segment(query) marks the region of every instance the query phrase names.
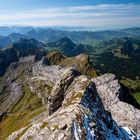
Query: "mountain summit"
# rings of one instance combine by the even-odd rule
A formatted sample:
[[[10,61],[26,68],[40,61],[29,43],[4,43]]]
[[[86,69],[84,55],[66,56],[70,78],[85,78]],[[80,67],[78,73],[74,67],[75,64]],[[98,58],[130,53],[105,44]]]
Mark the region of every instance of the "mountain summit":
[[[63,37],[65,38],[61,38],[61,39],[51,43],[48,43],[48,45],[50,48],[54,48],[60,51],[64,54],[68,56],[75,56],[81,53],[84,53],[84,45],[78,44],[73,43],[68,37]]]
[[[71,47],[70,48],[76,45],[67,37],[63,37],[65,38],[62,38],[56,42],[57,45],[60,46],[58,45],[64,46],[64,43],[67,47]]]

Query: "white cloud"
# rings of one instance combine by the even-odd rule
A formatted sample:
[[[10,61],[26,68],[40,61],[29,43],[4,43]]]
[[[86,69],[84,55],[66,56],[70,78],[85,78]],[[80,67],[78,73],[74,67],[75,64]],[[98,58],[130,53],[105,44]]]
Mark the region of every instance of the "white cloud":
[[[140,5],[130,4],[104,4],[100,5],[90,6],[62,7],[44,9],[32,10],[30,11],[16,12],[8,14],[0,14],[0,24],[9,24],[36,25],[40,26],[41,25],[80,25],[87,26],[91,25],[95,26],[95,24],[99,25],[108,24],[108,25],[117,23],[120,24],[140,24]]]

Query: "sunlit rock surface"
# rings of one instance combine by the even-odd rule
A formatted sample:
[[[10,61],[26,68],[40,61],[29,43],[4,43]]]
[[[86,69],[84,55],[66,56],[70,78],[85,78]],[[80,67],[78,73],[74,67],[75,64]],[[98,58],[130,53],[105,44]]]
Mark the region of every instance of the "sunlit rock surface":
[[[137,114],[136,118],[139,118],[140,114],[138,110],[127,104],[119,101],[118,95],[120,94],[121,88],[116,79],[115,81],[115,76],[111,74],[106,74],[91,80],[84,75],[78,76],[74,70],[69,68],[65,69],[58,66],[46,67],[42,67],[41,62],[36,64],[33,68],[33,75],[32,79],[40,79],[53,82],[54,86],[48,100],[49,100],[48,110],[52,112],[47,116],[41,116],[31,124],[25,128],[20,129],[20,130],[12,133],[8,138],[8,140],[14,140],[16,136],[20,136],[20,140],[32,139],[37,140],[85,140],[92,140],[96,139],[103,140],[109,139],[110,140],[125,139],[131,140],[140,138],[134,131],[136,126],[131,124],[136,124],[137,120],[133,118],[133,113]],[[27,130],[23,133],[24,129]],[[118,105],[122,105],[119,108]],[[124,115],[124,111],[126,112]],[[136,132],[139,133],[139,131]]]
[[[117,139],[122,140],[136,140],[140,139],[139,134],[139,124],[140,112],[132,106],[120,101],[118,97],[121,93],[121,87],[113,74],[106,74],[96,78],[91,79],[84,75],[80,75],[80,73],[72,67],[66,67],[58,65],[48,65],[48,63],[44,64],[44,56],[41,60],[33,62],[35,57],[31,56],[27,58],[21,59],[19,63],[11,66],[16,71],[16,75],[10,68],[6,73],[1,81],[1,90],[2,94],[0,95],[6,99],[0,104],[0,118],[4,112],[8,112],[11,106],[15,106],[15,103],[18,104],[19,100],[26,93],[22,89],[23,85],[29,88],[28,92],[33,94],[30,98],[33,96],[38,97],[39,103],[41,98],[41,104],[40,108],[44,107],[45,109],[36,115],[31,117],[29,123],[17,130],[9,134],[7,140],[16,140],[14,139],[26,140],[30,139],[37,140],[101,140],[113,140]],[[2,85],[3,81],[7,86],[5,89]],[[24,108],[21,104],[20,112]],[[13,110],[17,111],[17,107],[15,108]],[[30,111],[36,111],[34,108]],[[29,103],[28,109],[31,105]],[[25,100],[23,103],[25,104]],[[10,101],[10,105],[8,104]]]
[[[98,77],[92,80],[96,85],[97,90],[99,95],[101,98],[104,105],[105,109],[111,112],[113,118],[118,124],[118,125],[122,126],[126,126],[133,129],[139,133],[140,133],[140,111],[134,108],[133,106],[123,102],[119,100],[119,96],[121,96],[121,93],[122,91],[117,79],[115,79],[115,75],[111,74],[105,74],[105,75]]]

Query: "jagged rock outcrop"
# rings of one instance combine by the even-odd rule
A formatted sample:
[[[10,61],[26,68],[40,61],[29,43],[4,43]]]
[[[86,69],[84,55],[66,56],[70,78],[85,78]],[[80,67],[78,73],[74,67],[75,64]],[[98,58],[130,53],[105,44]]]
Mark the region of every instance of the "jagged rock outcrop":
[[[89,57],[87,54],[83,53],[78,55],[74,57],[69,57],[63,56],[60,52],[56,51],[52,52],[47,54],[47,58],[50,63],[50,64],[57,65],[61,65],[66,67],[70,67],[68,66],[72,67],[81,73],[81,74],[86,75],[92,77],[97,77],[98,75],[98,73],[94,70],[90,64]]]
[[[47,58],[50,64],[53,65],[57,65],[58,64],[66,58],[58,51],[52,51],[54,52],[50,52],[47,54]]]
[[[132,129],[136,129],[134,130],[140,133],[140,111],[134,108],[133,106],[123,102],[119,100],[119,95],[121,95],[121,87],[118,82],[119,81],[115,79],[115,75],[111,74],[106,74],[97,78],[93,79],[93,82],[96,84],[97,90],[104,104],[105,108],[105,109],[110,111],[112,115],[114,120],[119,124],[117,125],[123,126],[127,124],[127,128],[128,127]]]
[[[121,92],[121,88],[119,84],[114,75],[110,74],[106,74],[97,78],[91,79],[84,75],[80,75],[75,68],[71,67],[63,67],[58,65],[52,66],[46,65],[42,65],[42,60],[37,62],[33,63],[31,73],[26,80],[31,91],[41,98],[44,105],[47,108],[31,119],[29,123],[20,128],[16,131],[11,133],[7,139],[10,140],[18,139],[23,140],[31,139],[36,140],[69,140],[73,139],[78,140],[91,140],[95,139],[99,140],[106,139],[112,140],[113,139],[131,139],[140,139],[134,130],[136,131],[134,124],[138,123],[136,118],[140,118],[140,112],[132,106],[119,100],[118,96]],[[140,133],[138,130],[137,132],[139,135]]]
[[[69,71],[64,73],[62,76],[61,80],[56,83],[53,89],[50,97],[49,98],[49,104],[48,102],[49,106],[49,115],[53,114],[56,110],[62,106],[62,101],[64,100],[65,94],[66,91],[71,84],[75,77],[78,76],[78,72],[77,72],[74,70],[69,70]]]

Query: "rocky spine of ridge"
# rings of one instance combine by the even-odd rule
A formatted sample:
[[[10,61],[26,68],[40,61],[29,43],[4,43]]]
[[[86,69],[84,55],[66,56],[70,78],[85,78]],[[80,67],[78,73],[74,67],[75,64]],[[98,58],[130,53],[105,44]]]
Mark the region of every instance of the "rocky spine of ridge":
[[[50,63],[43,63],[48,61],[41,51],[42,59],[36,59],[40,61],[35,61],[36,56],[31,56],[20,59],[20,61],[11,65],[8,69],[6,73],[0,81],[0,88],[1,96],[0,94],[1,103],[0,101],[1,120],[0,127],[1,139],[15,140],[16,139],[24,140],[28,139],[43,140],[63,140],[74,139],[78,140],[103,139],[139,139],[139,124],[140,112],[132,106],[119,100],[118,95],[121,94],[121,88],[114,75],[108,74],[95,78],[91,79],[86,76],[81,74],[73,65],[47,65]],[[74,59],[79,59],[79,55]]]

